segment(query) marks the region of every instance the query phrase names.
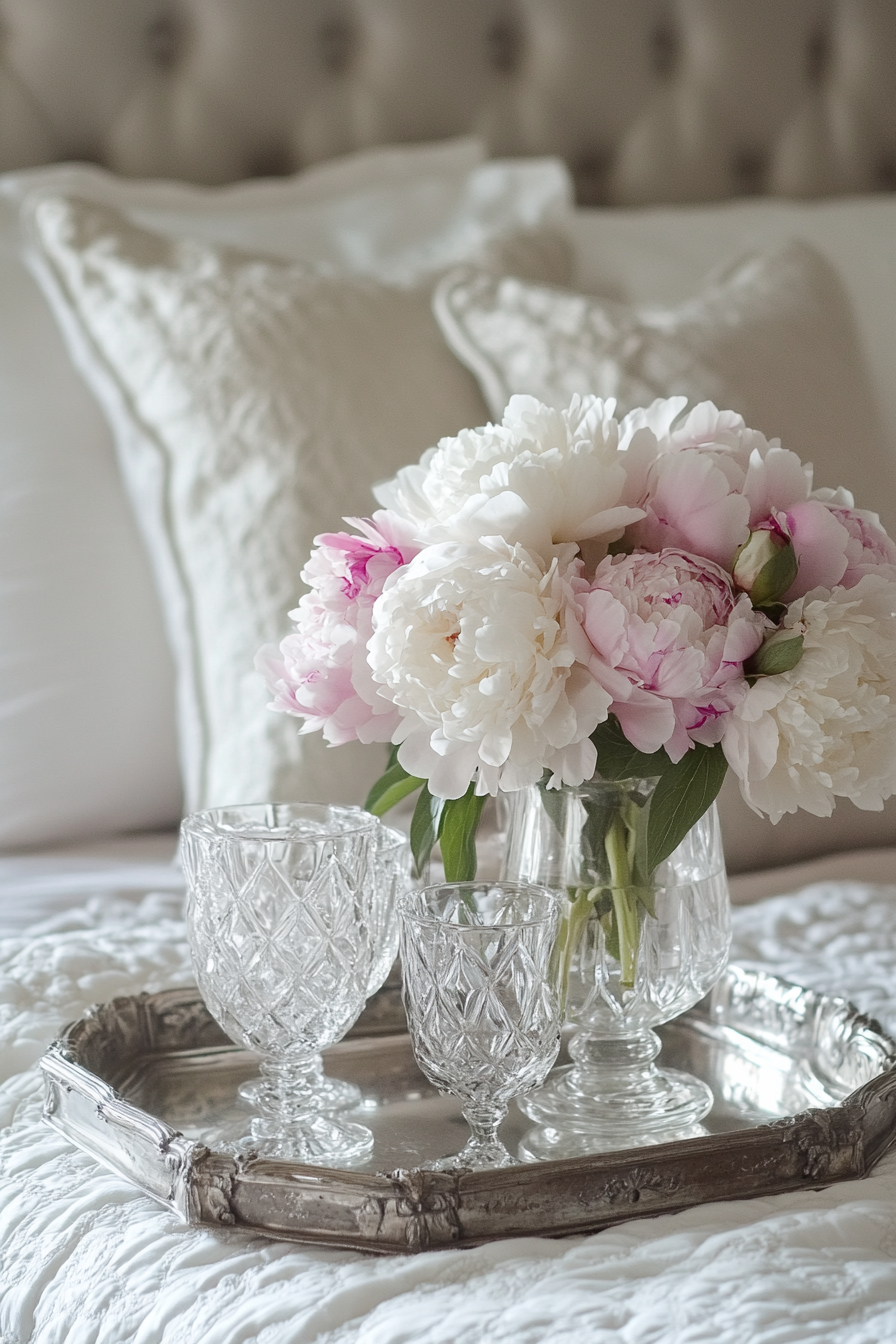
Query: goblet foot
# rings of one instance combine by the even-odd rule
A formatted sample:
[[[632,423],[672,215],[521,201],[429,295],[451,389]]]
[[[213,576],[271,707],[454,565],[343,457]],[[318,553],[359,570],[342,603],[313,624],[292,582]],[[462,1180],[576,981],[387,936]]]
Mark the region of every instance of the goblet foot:
[[[657,1068],[654,1061],[661,1044],[655,1033],[648,1030],[635,1037],[607,1040],[584,1036],[574,1039],[570,1048],[578,1062],[553,1072],[545,1085],[517,1102],[524,1114],[538,1123],[524,1140],[520,1152],[528,1159],[558,1158],[668,1142],[706,1132],[700,1124],[713,1105],[712,1091],[701,1080],[677,1070]]]
[[[251,1121],[250,1134],[236,1145],[241,1148],[252,1148],[262,1157],[314,1165],[348,1167],[359,1165],[366,1161],[373,1151],[374,1139],[370,1130],[361,1125],[318,1113],[309,1115],[285,1128],[276,1118],[261,1116]]]
[[[342,1085],[324,1077],[320,1054],[263,1060],[260,1069],[261,1077],[253,1082],[252,1097],[259,1113],[252,1120],[249,1134],[239,1145],[253,1147],[261,1156],[322,1165],[357,1165],[369,1157],[373,1148],[373,1135],[366,1127],[344,1120],[331,1112],[328,1103]],[[357,1098],[361,1097],[358,1089],[350,1088]]]
[[[422,1164],[426,1170],[439,1171],[449,1171],[463,1168],[471,1170],[484,1170],[519,1165],[519,1160],[512,1155],[501,1141],[497,1139],[493,1142],[483,1144],[470,1140],[461,1151],[456,1154]]]

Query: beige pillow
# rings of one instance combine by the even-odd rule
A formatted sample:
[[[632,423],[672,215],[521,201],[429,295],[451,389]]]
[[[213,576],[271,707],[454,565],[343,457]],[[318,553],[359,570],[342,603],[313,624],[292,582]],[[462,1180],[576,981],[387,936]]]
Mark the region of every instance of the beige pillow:
[[[155,569],[178,671],[181,747],[188,810],[235,801],[302,798],[359,801],[383,766],[382,747],[328,749],[317,735],[298,737],[296,721],[266,710],[268,695],[252,663],[258,647],[283,636],[302,587],[298,576],[316,533],[340,527],[342,515],[367,515],[373,507],[370,484],[415,459],[441,436],[484,421],[487,413],[474,381],[446,349],[430,310],[431,288],[400,288],[191,240],[176,241],[142,229],[108,206],[68,197],[46,197],[33,206],[30,223],[36,265],[76,359],[111,419],[122,466]]]
[[[450,347],[476,376],[493,416],[499,417],[512,393],[529,393],[550,404],[564,407],[576,391],[617,398],[621,412],[671,394],[684,394],[693,402],[707,399],[742,413],[747,422],[814,464],[816,485],[848,485],[861,506],[874,509],[896,530],[896,476],[855,332],[850,306],[832,266],[808,244],[794,241],[776,250],[746,257],[696,297],[670,308],[634,306],[462,268],[443,278],[434,295],[434,311]]]

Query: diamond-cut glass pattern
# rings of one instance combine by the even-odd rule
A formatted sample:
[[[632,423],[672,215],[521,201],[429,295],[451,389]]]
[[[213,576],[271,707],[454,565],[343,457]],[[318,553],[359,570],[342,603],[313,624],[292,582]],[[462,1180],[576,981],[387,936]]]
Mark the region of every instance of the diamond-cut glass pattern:
[[[512,1097],[542,1082],[557,1055],[559,1044],[559,1003],[549,969],[557,924],[557,904],[544,892],[529,896],[514,894],[512,901],[495,899],[496,886],[478,889],[483,895],[473,911],[456,895],[458,888],[435,887],[408,898],[403,906],[402,947],[406,1008],[415,1051],[422,1070],[439,1089],[453,1094],[466,1103],[503,1106]]]
[[[295,815],[278,826],[276,810],[271,825],[255,832],[244,816],[257,810],[233,808],[188,819],[183,828],[182,853],[188,880],[188,926],[197,982],[212,1013],[232,1038],[260,1053],[308,1055],[339,1039],[357,1018],[364,1004],[374,963],[390,953],[382,944],[392,931],[379,903],[392,890],[379,880],[377,868],[378,823],[351,809],[329,808],[329,833],[322,835],[320,819]]]
[[[397,956],[399,940],[399,920],[398,907],[401,896],[414,884],[412,876],[412,857],[408,837],[402,832],[381,824],[377,838],[377,879],[381,887],[379,897],[372,907],[372,937],[375,949],[367,989],[367,997],[373,995],[386,980]]]

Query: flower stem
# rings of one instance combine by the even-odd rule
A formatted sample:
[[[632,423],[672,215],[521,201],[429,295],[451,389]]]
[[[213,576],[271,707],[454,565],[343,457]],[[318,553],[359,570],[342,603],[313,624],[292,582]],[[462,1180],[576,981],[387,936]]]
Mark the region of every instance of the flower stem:
[[[551,972],[555,975],[560,997],[561,1012],[565,1011],[569,979],[573,956],[578,948],[585,926],[594,914],[594,902],[599,893],[599,888],[578,887],[570,893],[570,901],[562,917],[552,959]]]
[[[609,864],[611,883],[611,893],[618,934],[621,982],[622,988],[634,988],[640,928],[637,897],[632,889],[632,854],[631,850],[632,834],[621,816],[616,816],[608,829],[605,839],[605,850]]]

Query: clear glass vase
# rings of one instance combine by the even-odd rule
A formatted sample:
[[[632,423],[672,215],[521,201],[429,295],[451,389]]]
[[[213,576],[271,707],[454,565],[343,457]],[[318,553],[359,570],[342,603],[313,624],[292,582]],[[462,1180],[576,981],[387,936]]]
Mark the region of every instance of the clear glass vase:
[[[655,779],[614,782],[593,780],[579,787],[548,790],[542,784],[510,795],[504,879],[539,883],[562,893],[564,910],[556,952],[566,1020],[575,1028],[568,1047],[572,1063],[554,1071],[544,1086],[519,1103],[536,1126],[523,1141],[522,1157],[555,1158],[663,1142],[702,1132],[701,1122],[712,1106],[712,1093],[702,1081],[682,1072],[656,1066],[661,1042],[653,1028],[680,1015],[704,996],[724,971],[730,942],[730,903],[717,815],[714,804],[654,873],[646,873],[641,858]]]

